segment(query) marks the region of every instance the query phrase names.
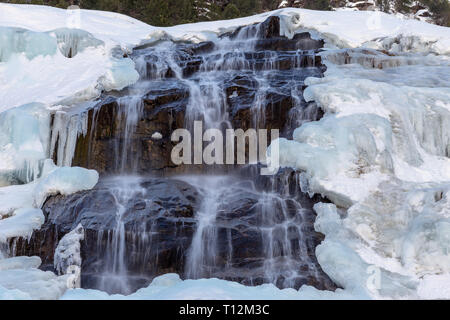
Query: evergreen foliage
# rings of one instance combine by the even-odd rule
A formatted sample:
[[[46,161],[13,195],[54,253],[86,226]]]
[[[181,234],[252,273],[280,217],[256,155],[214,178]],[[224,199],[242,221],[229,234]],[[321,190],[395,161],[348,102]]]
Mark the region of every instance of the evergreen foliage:
[[[167,26],[186,23],[243,17],[270,10],[275,10],[278,6],[281,0],[0,0],[2,2],[26,4],[47,5],[63,8],[73,4],[78,5],[82,8],[111,11],[122,13],[128,15],[155,26]],[[450,26],[450,5],[448,0],[375,0],[380,10],[387,12],[395,11],[407,14],[419,6],[428,8],[435,22],[441,25]],[[334,6],[343,4],[345,0],[299,0],[295,4],[307,9],[322,10],[332,10],[330,3]],[[288,6],[294,6],[294,0],[288,0]]]

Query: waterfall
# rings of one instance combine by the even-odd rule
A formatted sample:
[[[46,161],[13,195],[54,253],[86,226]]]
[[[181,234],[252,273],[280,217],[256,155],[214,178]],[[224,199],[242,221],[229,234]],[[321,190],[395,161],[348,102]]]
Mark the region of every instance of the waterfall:
[[[237,265],[243,261],[236,253],[240,250],[236,246],[236,242],[230,235],[229,227],[233,225],[255,234],[255,239],[261,238],[262,249],[260,254],[254,262],[254,268],[245,270],[246,280],[249,284],[257,284],[261,282],[271,282],[283,288],[288,287],[297,287],[308,282],[310,276],[317,276],[319,272],[317,264],[311,258],[312,251],[307,244],[310,239],[302,233],[307,224],[311,222],[312,210],[302,206],[299,187],[293,192],[289,191],[290,182],[285,177],[283,190],[276,190],[275,182],[271,181],[269,190],[262,190],[251,180],[247,180],[237,176],[189,176],[180,178],[199,189],[202,199],[202,203],[197,213],[198,225],[188,252],[187,261],[185,272],[187,278],[195,279],[213,277],[218,275],[228,279],[236,279]],[[230,205],[234,205],[233,201],[242,197],[248,200],[251,207],[250,215],[242,217],[233,216],[233,212],[228,211]],[[219,247],[220,237],[226,237],[226,246]],[[223,229],[228,229],[224,235]]]
[[[138,158],[133,155],[137,152],[134,150],[130,150],[131,140],[135,132],[137,124],[143,111],[143,104],[141,96],[128,96],[117,99],[119,108],[121,125],[124,127],[123,134],[120,141],[116,142],[115,152],[116,152],[115,158],[116,162],[116,169],[118,173],[125,173],[129,166],[131,173],[135,173],[137,170],[138,162]]]
[[[304,79],[309,76],[321,76],[323,70],[316,50],[302,49],[302,40],[289,39],[269,34],[271,29],[264,23],[240,28],[232,33],[223,35],[216,41],[197,44],[162,41],[136,50],[131,56],[140,75],[140,79],[136,84],[121,91],[105,95],[77,114],[55,113],[51,149],[60,164],[71,164],[73,157],[93,168],[101,162],[103,173],[115,175],[109,178],[104,177],[102,187],[108,189],[107,195],[112,197],[110,215],[113,223],[99,230],[95,240],[89,237],[89,229],[85,225],[88,241],[96,241],[96,259],[90,272],[96,272],[96,281],[89,286],[111,293],[130,293],[136,286],[130,283],[133,277],[141,277],[136,271],[151,277],[158,275],[161,255],[174,265],[164,264],[165,269],[192,279],[215,277],[237,281],[251,285],[271,283],[283,288],[323,282],[323,288],[331,282],[325,278],[314,256],[314,249],[318,242],[313,227],[312,201],[301,192],[299,179],[276,181],[278,176],[263,182],[255,169],[258,164],[252,164],[246,174],[242,174],[243,167],[236,165],[227,170],[217,166],[200,166],[202,174],[187,166],[181,169],[166,168],[169,174],[162,173],[163,179],[178,179],[196,190],[195,206],[186,206],[194,211],[192,217],[171,217],[172,203],[164,205],[164,201],[180,201],[179,195],[158,198],[156,203],[141,206],[132,204],[143,199],[146,204],[154,196],[144,186],[150,173],[146,161],[170,142],[170,134],[173,123],[167,124],[162,121],[174,121],[173,98],[183,112],[183,127],[193,132],[194,121],[203,121],[203,129],[276,128],[286,136],[303,123],[316,120],[322,116],[315,103],[306,103],[303,98]],[[173,252],[157,243],[164,226],[173,222],[176,230],[193,227],[192,235],[187,231],[172,235],[175,239],[180,236],[180,243],[170,243],[176,247]],[[142,230],[128,223],[137,212],[151,206],[162,206],[152,215],[144,216],[152,222],[142,224]],[[167,128],[168,132],[155,140],[156,127]],[[166,118],[158,118],[162,109],[169,114]],[[142,266],[130,273],[129,269],[132,264]],[[91,202],[87,204],[93,212],[99,211]],[[316,40],[306,38],[308,46]],[[156,121],[155,127],[149,127],[150,121]]]
[[[124,225],[123,217],[128,208],[128,204],[136,195],[145,195],[145,189],[140,188],[139,177],[129,176],[117,176],[107,181],[110,185],[109,189],[113,197],[116,206],[115,219],[116,228],[106,234],[107,240],[107,244],[106,253],[102,259],[103,267],[100,273],[99,280],[97,286],[100,290],[112,293],[117,293],[128,294],[133,293],[129,284],[129,276],[127,271],[126,260],[127,262],[125,223]],[[99,232],[97,243],[101,252],[101,246],[104,236],[103,232]]]

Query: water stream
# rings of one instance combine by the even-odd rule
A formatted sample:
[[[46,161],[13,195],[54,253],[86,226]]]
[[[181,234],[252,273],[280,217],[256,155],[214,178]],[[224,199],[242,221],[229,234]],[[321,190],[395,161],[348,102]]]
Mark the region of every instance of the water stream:
[[[308,104],[303,100],[304,79],[309,76],[320,76],[322,71],[316,64],[315,50],[292,47],[295,42],[284,38],[263,39],[264,29],[262,24],[243,28],[231,35],[222,37],[216,43],[187,44],[164,41],[138,50],[132,55],[141,78],[135,85],[116,95],[117,116],[111,123],[111,136],[117,131],[110,156],[114,161],[110,173],[120,175],[107,181],[114,200],[115,229],[99,232],[97,240],[98,251],[106,250],[97,276],[98,280],[92,287],[112,293],[131,293],[128,269],[131,259],[129,250],[141,250],[146,261],[155,254],[140,246],[152,247],[153,235],[159,232],[155,222],[142,233],[134,233],[130,245],[124,217],[134,210],[129,203],[149,196],[141,182],[149,173],[142,172],[142,160],[140,156],[147,145],[138,141],[143,130],[144,116],[150,112],[146,107],[146,95],[153,90],[176,89],[187,90],[188,94],[184,116],[184,127],[192,131],[194,120],[203,121],[203,129],[212,128],[222,130],[242,124],[256,129],[280,126],[279,130],[288,135],[292,133],[292,129],[307,121],[317,120],[321,113],[314,104]],[[258,173],[242,176],[238,165],[224,176],[223,171],[210,168],[202,174],[191,175],[188,169],[170,176],[196,188],[198,204],[192,218],[183,218],[184,223],[194,223],[195,227],[188,247],[176,251],[183,270],[178,270],[186,278],[220,277],[252,285],[270,282],[280,287],[298,287],[303,284],[312,284],[312,278],[320,278],[320,269],[314,256],[314,241],[309,233],[313,233],[311,203],[300,190],[298,180],[275,183],[275,177],[263,186],[258,181]],[[58,159],[67,164],[74,154],[75,142],[61,129],[52,135],[52,152],[59,153]],[[94,110],[90,123],[85,114],[77,117],[76,136],[89,136],[89,156],[99,110]],[[60,128],[71,121],[57,118]],[[123,178],[130,173],[141,178]]]

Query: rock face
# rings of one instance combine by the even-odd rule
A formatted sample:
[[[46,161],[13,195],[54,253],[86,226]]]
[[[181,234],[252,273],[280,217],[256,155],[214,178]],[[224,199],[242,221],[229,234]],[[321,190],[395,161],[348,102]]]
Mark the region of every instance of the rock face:
[[[152,169],[157,170],[174,166],[170,159],[170,153],[173,146],[170,137],[173,130],[184,127],[185,108],[188,94],[186,88],[175,87],[150,91],[140,99],[141,108],[138,120],[131,135],[127,137],[127,114],[129,105],[124,103],[117,97],[106,97],[97,105],[88,112],[88,135],[78,137],[72,165],[90,168],[94,168],[101,173],[108,172],[119,172],[125,168],[133,168],[131,160],[136,155],[139,159],[137,170],[141,172]],[[127,157],[123,164],[121,157],[124,149],[134,156]],[[162,139],[156,139],[152,137],[154,133],[161,133]]]
[[[20,241],[16,244],[16,255],[39,255],[43,261],[43,268],[53,270],[54,251],[60,239],[79,224],[85,228],[85,239],[82,243],[81,251],[82,261],[82,287],[98,287],[99,278],[105,273],[114,271],[118,262],[125,264],[128,276],[139,275],[145,283],[134,284],[138,287],[131,286],[131,290],[142,287],[156,275],[171,272],[178,272],[183,269],[186,252],[189,247],[195,228],[194,213],[199,202],[197,190],[183,181],[168,179],[141,179],[123,182],[126,177],[102,181],[94,190],[81,192],[68,196],[55,196],[48,199],[42,208],[47,220],[39,231],[34,233],[30,242]],[[114,246],[119,246],[123,244],[125,254],[120,258],[112,252]]]
[[[318,120],[323,114],[312,101],[308,103],[303,99],[304,79],[310,76],[320,77],[325,69],[318,54],[324,41],[311,39],[308,33],[297,34],[291,40],[280,36],[279,18],[271,17],[263,23],[244,27],[223,35],[219,41],[196,44],[164,42],[140,46],[132,55],[142,79],[136,84],[119,92],[111,92],[85,110],[85,130],[77,137],[72,164],[98,170],[103,176],[95,189],[67,196],[51,196],[42,207],[47,220],[41,230],[34,233],[29,242],[18,240],[15,247],[17,255],[39,255],[43,261],[43,268],[52,270],[55,249],[60,239],[80,224],[85,229],[85,239],[81,245],[82,269],[82,287],[96,288],[113,293],[129,293],[148,284],[155,276],[174,271],[186,278],[216,277],[253,285],[271,282],[282,288],[288,287],[299,288],[303,283],[330,290],[337,288],[320,268],[313,252],[322,239],[314,230],[313,204],[324,199],[310,199],[300,191],[298,173],[286,169],[273,177],[259,176],[258,165],[230,166],[225,177],[218,176],[225,166],[176,166],[170,159],[173,144],[171,134],[178,128],[191,128],[195,120],[203,121],[204,128],[279,129],[281,136],[291,137],[293,129],[305,122]],[[196,169],[211,175],[185,176]],[[54,157],[62,156],[60,150],[54,149]],[[139,174],[140,178],[125,175]]]
[[[123,181],[125,177],[103,179],[95,189],[67,196],[54,196],[48,199],[43,208],[47,220],[40,231],[35,232],[29,242],[19,241],[16,245],[16,255],[39,255],[43,260],[43,269],[53,270],[53,254],[60,239],[80,224],[85,228],[85,240],[81,242],[82,272],[82,286],[86,288],[97,288],[114,293],[132,292],[148,284],[157,275],[174,272],[190,279],[189,267],[192,250],[205,248],[194,248],[196,232],[202,222],[196,212],[201,211],[210,193],[201,186],[194,186],[185,181],[174,179],[146,178]],[[195,266],[198,272],[196,277],[217,277],[252,285],[273,282],[282,288],[287,287],[297,288],[304,284],[313,285],[321,289],[335,289],[334,285],[321,269],[314,256],[314,250],[323,238],[315,232],[313,226],[315,215],[311,208],[314,201],[306,198],[298,189],[294,171],[284,171],[273,179],[262,178],[254,184],[251,180],[226,178],[227,188],[220,187],[223,181],[217,180],[217,206],[214,220],[208,232],[202,235],[205,241],[203,245],[215,243],[211,257],[204,255]],[[105,286],[104,281],[112,281],[109,274],[117,274],[126,279],[126,286]],[[123,275],[120,269],[123,263]]]
[[[279,36],[280,24],[279,17],[270,17],[265,22],[240,28],[231,33],[223,34],[219,43],[205,42],[197,44],[181,43],[164,43],[156,45],[144,45],[136,49],[132,56],[141,75],[141,81],[134,87],[103,96],[99,102],[88,110],[87,132],[77,138],[72,164],[96,170],[103,174],[130,171],[141,173],[163,174],[169,172],[188,172],[195,168],[179,168],[169,159],[173,144],[170,139],[172,132],[179,128],[188,128],[193,120],[209,121],[220,128],[229,127],[246,129],[253,128],[280,129],[281,135],[287,136],[306,119],[297,119],[312,103],[308,103],[303,99],[304,79],[310,76],[320,77],[325,69],[317,52],[323,47],[323,41],[311,39],[310,33],[297,34],[291,39]],[[158,131],[163,139],[155,139],[151,136]],[[318,112],[315,117],[307,121],[318,120],[322,114]]]

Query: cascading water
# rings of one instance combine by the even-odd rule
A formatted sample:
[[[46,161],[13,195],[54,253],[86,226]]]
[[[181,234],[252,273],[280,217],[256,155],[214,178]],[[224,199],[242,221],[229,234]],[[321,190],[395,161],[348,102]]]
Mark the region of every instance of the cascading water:
[[[116,227],[111,231],[107,231],[105,235],[104,232],[99,232],[97,243],[101,252],[104,235],[107,240],[106,254],[103,258],[103,267],[99,274],[99,279],[96,287],[103,291],[111,293],[117,293],[128,294],[132,292],[129,282],[129,277],[126,264],[127,257],[126,246],[125,242],[126,238],[125,227],[123,217],[128,208],[128,203],[136,196],[145,194],[145,189],[141,188],[139,182],[139,178],[131,176],[117,176],[108,180],[109,188],[110,192],[113,197],[116,209],[115,216],[115,223]]]
[[[130,140],[135,132],[137,123],[141,117],[143,109],[143,104],[141,96],[126,96],[118,99],[118,103],[120,112],[120,120],[124,128],[122,139],[117,141],[117,144],[115,148],[116,153],[115,157],[116,161],[116,170],[120,173],[124,173],[127,167],[131,169],[131,173],[137,172],[137,159],[134,155],[135,150],[130,150]]]
[[[298,287],[302,284],[309,283],[311,277],[319,276],[319,268],[317,264],[311,257],[311,246],[308,247],[308,238],[303,231],[310,222],[312,212],[310,208],[304,208],[301,203],[301,190],[297,189],[291,193],[289,189],[289,182],[286,176],[282,190],[276,190],[274,181],[269,181],[271,187],[268,191],[259,189],[253,181],[233,176],[190,176],[180,178],[199,189],[202,199],[202,203],[196,215],[198,223],[188,254],[185,273],[187,278],[198,278],[219,276],[228,279],[235,279],[244,278],[246,283],[255,284],[270,282],[282,287]],[[243,258],[236,240],[231,235],[232,229],[236,228],[255,235],[251,241],[260,241],[261,246],[259,254],[248,254]],[[224,237],[221,245],[219,237]],[[238,204],[239,210],[232,207]],[[236,202],[239,198],[243,203]],[[235,215],[240,212],[242,216]]]
[[[112,293],[131,294],[132,290],[128,281],[129,277],[127,273],[126,260],[127,253],[125,246],[126,237],[123,216],[127,209],[127,203],[137,195],[146,191],[139,187],[138,178],[132,177],[122,175],[128,171],[134,174],[137,170],[138,160],[135,156],[136,150],[130,150],[131,140],[135,132],[137,124],[142,115],[143,109],[142,97],[139,95],[141,87],[139,84],[129,89],[132,95],[119,98],[118,101],[120,125],[124,128],[122,138],[116,141],[115,152],[115,165],[116,171],[122,176],[116,176],[110,189],[116,205],[116,228],[111,232],[107,234],[107,246],[106,250],[107,254],[105,258],[103,271],[101,273],[97,287],[101,290]],[[100,231],[97,244],[101,244],[103,239],[103,235]]]
[[[202,203],[196,215],[198,221],[198,225],[193,237],[192,242],[187,255],[186,277],[196,279],[213,274],[217,263],[217,235],[216,218],[220,206],[223,205],[223,198],[221,198],[221,194],[224,190],[227,180],[226,178],[218,176],[204,177],[199,176],[195,177],[190,177],[185,180],[190,184],[199,187],[200,193],[202,197]]]
[[[97,192],[101,195],[105,187],[110,201],[112,225],[97,232],[98,225],[85,226],[89,248],[90,230],[96,234],[98,260],[103,263],[88,261],[98,281],[90,281],[88,286],[112,293],[128,293],[137,287],[129,284],[130,278],[139,273],[151,278],[164,272],[178,272],[188,278],[218,277],[253,285],[270,282],[280,287],[298,287],[305,283],[331,289],[334,285],[323,274],[314,256],[314,249],[318,242],[312,226],[312,202],[301,193],[299,181],[284,180],[282,189],[274,181],[261,184],[257,173],[241,175],[241,166],[233,166],[225,171],[228,176],[221,176],[223,168],[201,166],[203,175],[193,175],[190,167],[175,168],[171,164],[161,166],[171,174],[171,179],[164,177],[169,185],[174,184],[180,193],[162,192],[157,187],[164,182],[145,182],[143,176],[149,174],[145,161],[166,150],[179,112],[183,115],[183,127],[192,130],[194,121],[203,121],[203,129],[250,128],[276,128],[286,135],[296,126],[321,116],[315,105],[306,103],[302,95],[305,77],[321,75],[323,70],[316,54],[323,43],[302,35],[291,40],[278,36],[273,20],[266,23],[244,27],[211,43],[189,44],[164,41],[137,49],[132,55],[141,78],[135,85],[106,97],[78,118],[76,137],[81,136],[75,143],[59,130],[59,137],[54,133],[52,145],[64,145],[64,153],[59,147],[51,149],[67,164],[71,158],[95,170],[100,160],[103,173],[121,174],[113,179],[105,181]],[[89,217],[100,215],[101,208],[88,202]],[[142,229],[129,222],[133,217],[144,220]],[[144,181],[128,178],[125,174],[140,174]],[[113,149],[112,154],[103,156],[104,151]],[[193,187],[196,191],[189,195],[184,194]],[[164,131],[158,139],[154,138],[159,131]],[[180,211],[180,200],[184,209]],[[133,275],[128,271],[133,267]],[[138,287],[149,281],[143,281]]]

